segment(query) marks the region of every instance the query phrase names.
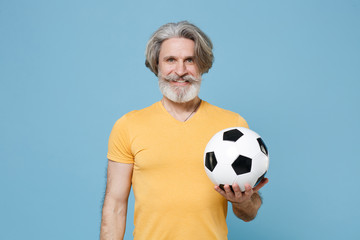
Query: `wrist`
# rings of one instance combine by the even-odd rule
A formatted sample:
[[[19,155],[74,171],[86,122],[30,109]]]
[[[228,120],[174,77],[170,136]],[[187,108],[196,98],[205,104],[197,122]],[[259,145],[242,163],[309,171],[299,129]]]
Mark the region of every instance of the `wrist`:
[[[250,207],[252,204],[252,200],[250,199],[246,199],[248,200],[244,200],[240,202],[231,202],[233,206],[234,207],[238,208],[242,209],[241,208],[245,209]]]

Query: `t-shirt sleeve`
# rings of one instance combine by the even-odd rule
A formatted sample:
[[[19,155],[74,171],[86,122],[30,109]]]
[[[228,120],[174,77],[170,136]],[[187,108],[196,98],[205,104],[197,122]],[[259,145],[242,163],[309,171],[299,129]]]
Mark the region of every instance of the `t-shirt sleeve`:
[[[238,114],[237,125],[239,125],[241,127],[249,128],[248,124],[244,118],[239,115]]]
[[[108,159],[116,162],[127,163],[134,163],[134,157],[131,151],[131,149],[130,142],[131,142],[129,134],[128,123],[126,115],[116,121],[114,125],[110,134],[108,145],[108,150],[107,157]]]

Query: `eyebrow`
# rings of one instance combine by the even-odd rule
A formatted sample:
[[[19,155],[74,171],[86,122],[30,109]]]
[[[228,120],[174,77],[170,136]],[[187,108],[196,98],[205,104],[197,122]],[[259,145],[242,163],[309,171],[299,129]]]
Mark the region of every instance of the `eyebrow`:
[[[177,57],[171,55],[163,57],[163,61],[164,60],[171,58],[175,58],[176,60]],[[190,56],[192,55],[188,56],[185,56],[184,59],[189,59],[190,58],[195,59],[195,56],[194,55]]]

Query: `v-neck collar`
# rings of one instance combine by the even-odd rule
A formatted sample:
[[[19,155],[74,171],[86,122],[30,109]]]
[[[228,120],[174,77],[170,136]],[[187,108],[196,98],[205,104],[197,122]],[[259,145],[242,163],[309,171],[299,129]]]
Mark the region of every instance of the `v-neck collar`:
[[[187,125],[191,123],[193,121],[197,119],[199,114],[201,114],[201,113],[203,106],[204,102],[205,101],[201,100],[200,104],[197,109],[197,111],[193,113],[191,117],[187,120],[185,122],[178,120],[171,115],[165,108],[161,101],[157,102],[157,103],[160,108],[166,115],[169,120],[170,118],[170,121],[174,122],[179,125]]]

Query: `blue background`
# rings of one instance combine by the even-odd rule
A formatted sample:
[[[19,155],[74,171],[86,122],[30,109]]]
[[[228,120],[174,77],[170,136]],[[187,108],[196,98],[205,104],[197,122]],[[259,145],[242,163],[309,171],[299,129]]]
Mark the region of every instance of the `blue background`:
[[[236,219],[231,211],[228,217],[229,239],[360,239],[359,220],[360,212],[359,208],[360,196],[358,182],[359,163],[360,71],[360,4],[359,0],[313,0],[291,1],[280,0],[202,1],[187,0],[179,1],[113,1],[77,0],[49,1],[45,0],[21,1],[0,0],[0,158],[0,182],[1,186],[0,209],[0,239],[98,239],[101,219],[101,208],[106,180],[106,157],[108,136],[115,121],[129,110],[144,108],[161,98],[156,78],[144,65],[145,44],[152,33],[161,25],[168,22],[187,20],[196,24],[210,36],[214,44],[215,63],[213,69],[205,75],[200,96],[213,104],[240,113],[249,123],[251,128],[261,134],[270,151],[271,161],[268,175],[270,182],[263,190],[264,203],[257,218],[252,223],[244,223]],[[131,239],[133,227],[132,222],[133,195],[130,199],[126,239]]]

